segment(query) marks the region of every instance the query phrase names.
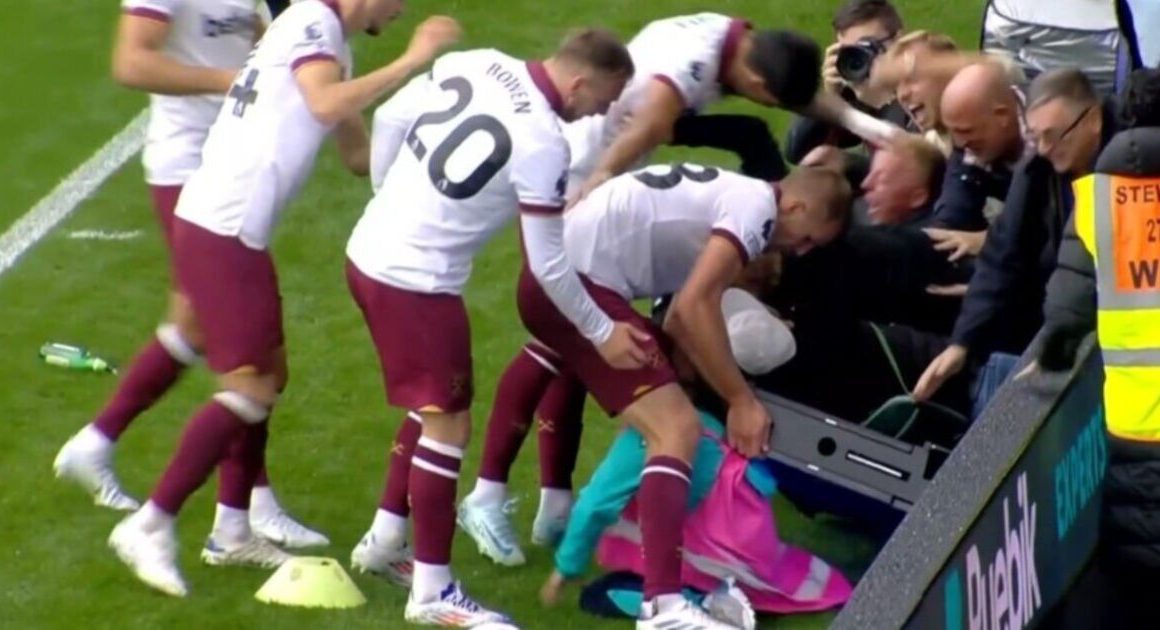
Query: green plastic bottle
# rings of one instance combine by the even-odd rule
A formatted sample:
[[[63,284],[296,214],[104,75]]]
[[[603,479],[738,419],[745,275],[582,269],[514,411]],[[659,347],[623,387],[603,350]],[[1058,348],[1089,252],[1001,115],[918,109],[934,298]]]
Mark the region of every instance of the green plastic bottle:
[[[52,365],[69,369],[117,374],[117,369],[109,362],[92,354],[85,348],[66,344],[49,342],[41,346],[39,355],[45,363]]]

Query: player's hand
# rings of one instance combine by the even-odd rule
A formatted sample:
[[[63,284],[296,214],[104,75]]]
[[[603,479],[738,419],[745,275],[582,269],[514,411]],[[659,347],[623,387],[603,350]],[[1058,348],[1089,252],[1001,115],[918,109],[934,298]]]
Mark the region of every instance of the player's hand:
[[[824,90],[837,95],[845,85],[845,81],[842,79],[837,70],[837,57],[841,44],[836,42],[825,48],[825,54],[822,66],[822,80]]]
[[[954,262],[966,256],[977,256],[986,240],[986,231],[965,231],[928,228],[923,230],[934,242],[934,250],[949,252],[948,261]]]
[[[557,570],[553,570],[541,588],[539,594],[541,603],[546,606],[555,606],[560,600],[562,593],[571,582]]]
[[[913,391],[912,396],[915,400],[921,401],[926,400],[933,396],[944,383],[962,370],[966,363],[968,352],[966,347],[956,344],[952,344],[933,360],[921,376]]]
[[[606,362],[616,369],[636,369],[645,365],[649,360],[649,353],[641,344],[651,342],[652,336],[626,322],[614,322],[613,332],[606,341],[597,347],[599,352]]]
[[[612,174],[605,171],[597,171],[590,176],[573,194],[567,201],[566,205],[566,209],[570,209],[585,198],[589,193],[597,188],[613,176]]]
[[[727,432],[727,440],[730,446],[749,459],[768,452],[770,432],[772,428],[772,420],[765,406],[751,393],[738,401],[729,405],[726,424]]]
[[[462,32],[459,23],[451,17],[438,15],[429,17],[417,26],[405,54],[421,65],[426,63],[432,59],[442,50],[456,43],[459,39]]]

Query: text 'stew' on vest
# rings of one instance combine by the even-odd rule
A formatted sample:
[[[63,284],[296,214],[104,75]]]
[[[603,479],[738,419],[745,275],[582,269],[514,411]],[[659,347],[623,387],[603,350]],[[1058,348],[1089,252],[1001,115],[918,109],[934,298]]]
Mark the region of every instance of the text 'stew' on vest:
[[[1105,368],[1104,396],[1108,430],[1113,434],[1126,439],[1160,441],[1160,171],[1153,175],[1127,175],[1096,173],[1079,179],[1074,183],[1076,231],[1095,261],[1098,294],[1098,335]]]

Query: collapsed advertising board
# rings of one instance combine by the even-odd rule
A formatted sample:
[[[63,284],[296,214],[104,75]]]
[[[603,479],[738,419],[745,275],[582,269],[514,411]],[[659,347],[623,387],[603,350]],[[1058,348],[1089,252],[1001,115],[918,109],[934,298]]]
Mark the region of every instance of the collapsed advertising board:
[[[921,600],[907,624],[908,628],[945,628],[949,630],[992,630],[1025,628],[1040,620],[1065,592],[1093,552],[1098,536],[1101,485],[1107,460],[1102,398],[1102,369],[1094,351],[1061,400],[968,531]]]

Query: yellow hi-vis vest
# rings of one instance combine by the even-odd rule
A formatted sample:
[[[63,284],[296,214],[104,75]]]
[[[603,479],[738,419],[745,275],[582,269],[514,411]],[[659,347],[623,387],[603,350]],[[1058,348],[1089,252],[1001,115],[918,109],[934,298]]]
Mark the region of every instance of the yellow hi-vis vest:
[[[1160,178],[1139,178],[1095,173],[1074,181],[1075,204],[1074,217],[1077,234],[1095,262],[1098,296],[1097,334],[1102,353],[1105,373],[1104,396],[1107,429],[1113,435],[1126,439],[1154,442],[1160,440]]]

